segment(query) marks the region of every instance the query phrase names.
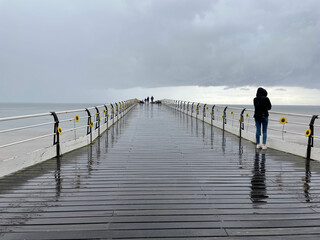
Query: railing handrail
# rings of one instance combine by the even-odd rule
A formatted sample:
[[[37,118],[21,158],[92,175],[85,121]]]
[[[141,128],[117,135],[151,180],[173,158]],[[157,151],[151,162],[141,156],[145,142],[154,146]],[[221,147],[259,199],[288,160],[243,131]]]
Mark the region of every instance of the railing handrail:
[[[112,103],[104,104],[87,108],[79,109],[66,110],[54,112],[41,113],[16,116],[0,118],[0,122],[18,120],[30,118],[45,117],[50,117],[54,116],[54,122],[47,122],[23,126],[0,130],[0,134],[5,133],[22,130],[30,128],[34,128],[52,124],[56,126],[53,133],[43,135],[22,140],[5,144],[0,146],[2,148],[30,141],[53,135],[58,137],[57,128],[59,127],[59,123],[67,122],[72,121],[76,121],[72,118],[60,120],[58,119],[58,115],[73,113],[82,112],[89,112],[89,110],[96,110],[99,108],[107,108],[108,106],[112,106]],[[137,100],[133,99],[128,99],[130,100],[123,101],[123,105],[126,109],[132,105]],[[76,129],[88,127],[89,125],[90,129],[92,124],[88,123],[83,126],[71,128],[66,130],[65,133]],[[93,123],[100,123],[100,118],[98,120],[96,115],[92,115],[96,117]],[[77,116],[79,120],[85,118],[90,118],[90,116],[81,117]],[[105,119],[109,117],[106,113],[101,119]],[[100,136],[100,124],[99,124],[98,129]],[[107,120],[103,125],[108,123]],[[121,110],[118,114],[122,114]]]
[[[239,137],[241,138],[242,134],[242,130],[248,132],[249,126],[250,128],[249,132],[253,133],[252,127],[256,126],[253,120],[252,122],[254,109],[248,109],[244,106],[244,108],[225,105],[203,104],[205,103],[192,102],[191,113],[188,109],[189,103],[187,106],[187,110],[179,108],[179,101],[177,106],[177,101],[166,99],[162,101],[174,106],[175,109],[182,111],[187,114],[199,118],[198,105],[208,106],[208,109],[203,109],[203,116],[206,110],[212,115],[210,118],[211,126],[215,120],[218,125],[215,126],[221,127],[224,131],[226,123],[226,120],[231,120],[232,124],[237,120],[234,120],[234,114],[233,110],[239,110],[240,119],[239,120]],[[270,125],[269,129],[280,133],[282,141],[284,141],[284,134],[287,133],[307,137],[308,143],[302,143],[303,145],[308,147],[307,154],[307,158],[310,158],[311,150],[313,146],[313,139],[320,139],[319,133],[314,133],[315,127],[320,127],[320,125],[315,124],[315,120],[319,119],[318,115],[303,114],[295,113],[281,112],[273,111],[269,111],[270,119],[273,123],[277,122],[282,125],[282,129],[277,129],[271,126]],[[306,128],[301,132],[299,133],[294,130],[297,129],[301,129],[302,125]],[[231,111],[232,118],[227,117],[226,112],[230,113]],[[275,119],[275,115],[281,115],[281,118],[277,120]],[[288,115],[290,117],[295,117],[296,119],[287,120]],[[234,133],[237,128],[232,125],[232,130]],[[219,117],[215,117],[214,107]],[[195,105],[197,106],[196,111],[193,111],[193,107]],[[301,143],[301,140],[297,140],[297,143]],[[206,117],[201,118],[204,122]],[[289,124],[287,128],[285,129],[286,124]],[[245,119],[243,113],[246,112]],[[220,116],[222,113],[222,121]],[[244,128],[244,124],[248,127]],[[307,123],[306,120],[310,120]],[[289,141],[293,141],[290,138]],[[213,107],[210,109],[211,105]]]

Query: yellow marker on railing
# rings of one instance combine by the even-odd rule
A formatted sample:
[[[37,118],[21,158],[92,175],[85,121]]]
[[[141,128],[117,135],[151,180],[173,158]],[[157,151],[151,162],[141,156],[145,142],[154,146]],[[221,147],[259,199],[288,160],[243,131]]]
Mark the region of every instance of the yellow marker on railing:
[[[233,109],[230,114],[233,115],[234,113]]]
[[[93,121],[91,119],[90,126],[91,127],[93,127]]]
[[[79,116],[80,115],[76,114],[74,120],[77,122],[79,122]]]
[[[206,110],[209,110],[209,107],[207,105]]]
[[[247,120],[249,117],[249,113],[247,113],[246,116]]]
[[[59,135],[62,135],[62,128],[59,126],[58,125],[57,131]]]
[[[305,132],[305,136],[308,137],[311,135],[311,129],[307,129]]]
[[[285,117],[281,117],[280,120],[281,125],[282,124],[286,124],[287,122],[287,118]]]
[[[106,109],[103,109],[103,113],[105,114],[106,113]]]

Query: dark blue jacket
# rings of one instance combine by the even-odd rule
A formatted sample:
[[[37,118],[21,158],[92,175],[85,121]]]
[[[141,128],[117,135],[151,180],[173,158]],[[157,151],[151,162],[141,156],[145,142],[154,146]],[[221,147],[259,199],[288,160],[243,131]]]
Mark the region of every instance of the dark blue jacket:
[[[254,118],[263,119],[269,116],[268,110],[270,110],[272,106],[270,101],[268,97],[267,96],[268,94],[266,90],[262,88],[258,88],[256,96],[253,101],[255,109]]]

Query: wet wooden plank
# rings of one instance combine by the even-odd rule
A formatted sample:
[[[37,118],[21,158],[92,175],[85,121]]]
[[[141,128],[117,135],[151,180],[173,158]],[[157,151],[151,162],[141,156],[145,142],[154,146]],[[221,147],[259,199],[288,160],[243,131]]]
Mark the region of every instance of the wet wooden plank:
[[[320,163],[308,162],[301,158],[269,149],[265,152],[255,150],[254,144],[244,141],[240,142],[238,137],[229,134],[162,106],[138,106],[92,145],[27,169],[19,173],[0,179],[0,239],[79,239],[102,238],[125,239],[265,239],[318,239],[320,235]]]

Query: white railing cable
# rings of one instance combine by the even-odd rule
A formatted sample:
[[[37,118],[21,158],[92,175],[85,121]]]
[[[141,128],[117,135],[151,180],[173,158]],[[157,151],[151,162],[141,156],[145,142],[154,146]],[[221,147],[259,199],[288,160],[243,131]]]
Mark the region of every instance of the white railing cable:
[[[48,134],[40,136],[27,139],[11,143],[3,145],[0,146],[0,148],[8,147],[11,146],[23,143],[32,141],[43,138],[55,135],[55,133],[51,133],[49,134]]]
[[[55,123],[56,122],[46,122],[48,123],[44,123],[32,125],[21,127],[4,130],[1,130],[0,133],[4,133],[11,132],[15,131],[22,130],[30,128],[38,127],[40,126],[51,125]]]

